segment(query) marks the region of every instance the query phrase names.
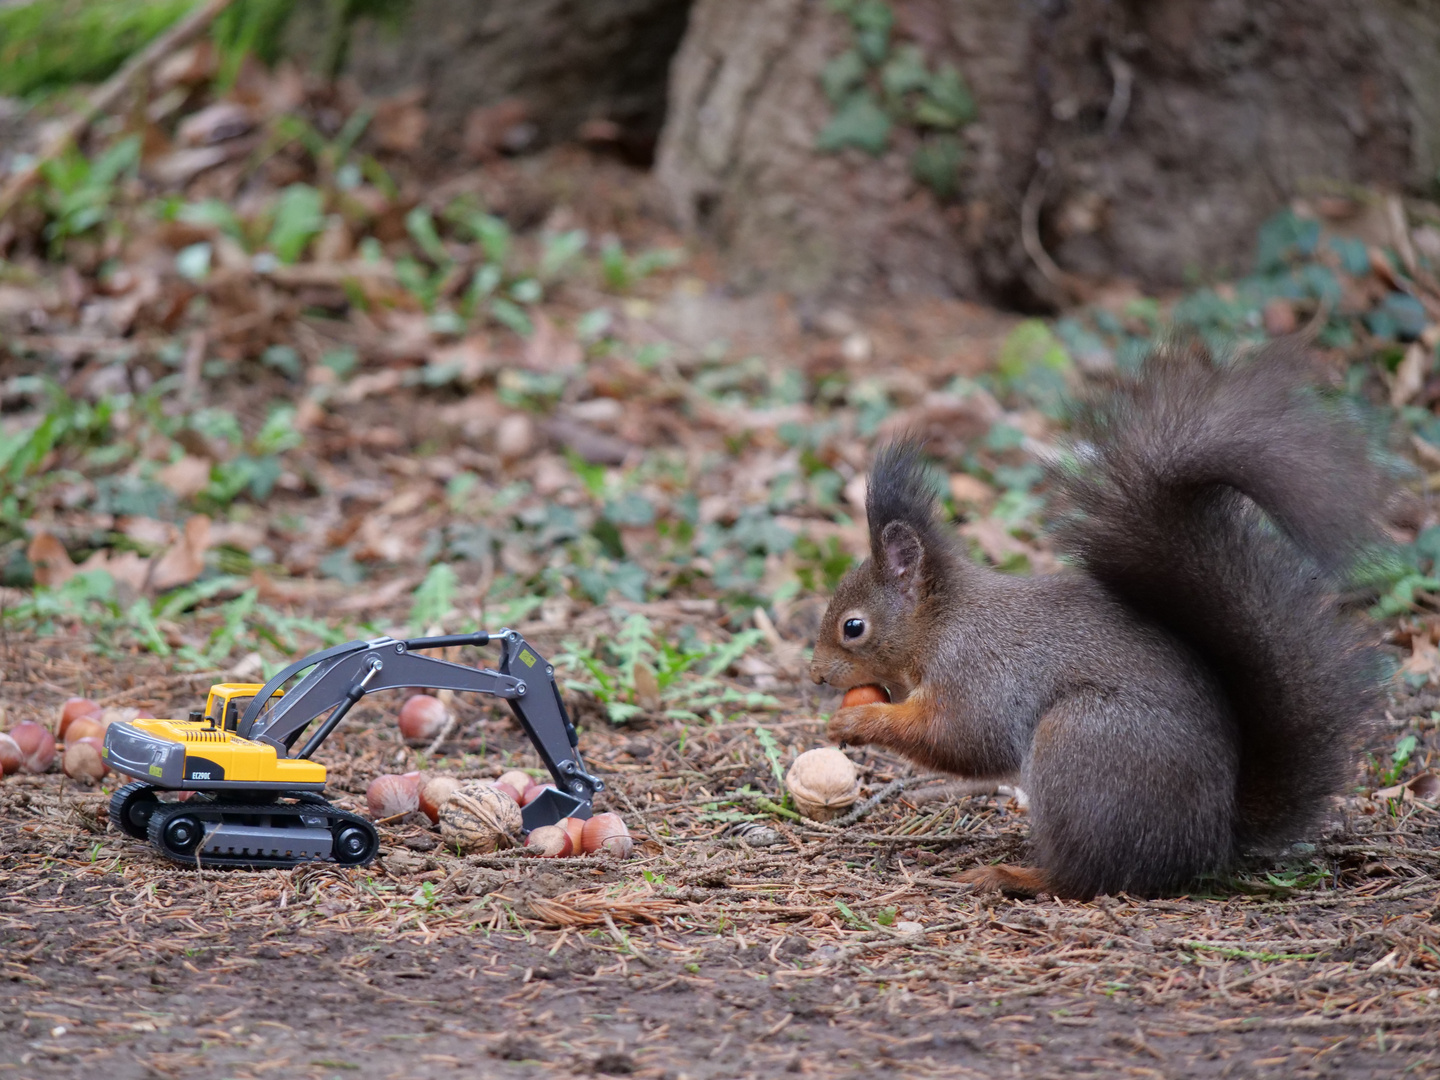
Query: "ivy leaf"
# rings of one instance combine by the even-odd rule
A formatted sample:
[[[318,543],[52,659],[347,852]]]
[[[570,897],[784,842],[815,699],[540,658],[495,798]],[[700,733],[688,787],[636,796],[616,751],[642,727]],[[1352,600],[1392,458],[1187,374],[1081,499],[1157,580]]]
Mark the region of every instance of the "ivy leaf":
[[[898,99],[909,93],[925,89],[931,81],[931,76],[926,67],[923,55],[918,47],[912,44],[901,46],[881,70],[881,82],[887,94]]]
[[[648,579],[648,575],[644,568],[637,564],[629,561],[625,561],[618,564],[610,574],[612,587],[622,596],[634,602],[643,603],[647,598],[646,586]]]
[[[872,64],[879,64],[884,60],[888,51],[891,30],[895,19],[894,11],[885,0],[861,0],[849,14],[855,30],[856,42],[863,57]]]
[[[301,257],[311,240],[323,230],[325,223],[322,194],[307,184],[292,184],[281,193],[268,241],[269,246],[282,263],[293,263]]]
[[[868,90],[861,90],[850,97],[820,133],[817,139],[817,146],[821,151],[834,152],[853,146],[876,156],[884,152],[887,147],[892,124],[890,117],[876,102]]]
[[[852,49],[844,52],[830,60],[822,69],[820,77],[822,88],[831,103],[838,106],[846,100],[852,91],[863,83],[866,71],[866,65],[858,52]]]
[[[1262,224],[1257,240],[1256,269],[1258,273],[1274,273],[1285,269],[1291,256],[1308,256],[1313,252],[1319,239],[1320,227],[1318,222],[1300,218],[1292,211],[1287,209],[1273,216]]]
[[[1391,292],[1385,298],[1379,308],[1366,314],[1364,318],[1368,329],[1377,337],[1409,341],[1418,337],[1428,323],[1426,311],[1419,301],[1405,293]]]
[[[423,206],[416,206],[406,215],[405,222],[407,232],[430,260],[437,265],[447,265],[452,261],[439,235],[435,223],[428,210]]]
[[[435,563],[428,571],[425,578],[414,592],[409,621],[412,632],[418,635],[424,633],[427,628],[441,623],[451,609],[458,585],[458,578],[454,570],[446,563]]]
[[[929,80],[925,97],[915,109],[914,120],[919,125],[943,129],[956,129],[973,121],[976,116],[976,107],[969,89],[959,71],[953,65],[945,64]]]
[[[1343,297],[1343,288],[1332,270],[1328,267],[1318,263],[1310,263],[1301,268],[1297,274],[1297,280],[1308,294],[1324,302],[1333,309],[1340,303]]]
[[[1054,415],[1066,393],[1068,379],[1073,371],[1073,363],[1063,344],[1042,320],[1032,319],[1021,323],[1007,336],[1000,348],[997,372],[1006,388],[1029,397],[1050,415]]]
[[[544,237],[542,253],[537,275],[543,282],[555,279],[568,264],[583,252],[588,240],[588,235],[584,229],[573,229]]]
[[[637,492],[629,492],[616,499],[607,500],[604,510],[605,517],[616,525],[636,527],[643,527],[652,524],[655,519],[655,511],[650,502]]]
[[[1368,251],[1364,242],[1358,238],[1340,237],[1331,237],[1328,241],[1330,248],[1339,257],[1343,271],[1353,276],[1362,276],[1369,273],[1370,265]]]
[[[957,193],[959,180],[958,173],[964,157],[964,148],[957,136],[945,134],[925,141],[915,152],[911,161],[911,171],[916,180],[926,185],[941,199],[952,198]]]

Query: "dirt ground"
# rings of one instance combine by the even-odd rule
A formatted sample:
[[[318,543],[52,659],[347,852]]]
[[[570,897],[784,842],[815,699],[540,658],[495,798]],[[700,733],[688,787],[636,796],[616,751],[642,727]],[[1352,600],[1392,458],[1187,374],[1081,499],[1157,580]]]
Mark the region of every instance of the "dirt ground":
[[[881,754],[861,753],[867,794],[907,787],[843,830],[776,819],[777,844],[754,848],[700,817],[713,790],[764,782],[752,722],[715,725],[681,743],[677,725],[588,726],[583,748],[610,788],[601,803],[624,814],[642,843],[628,862],[591,856],[542,862],[516,854],[447,856],[421,818],[383,826],[383,857],[371,868],[251,872],[178,869],[107,826],[104,795],[56,774],[8,778],[0,792],[0,1068],[16,1076],[365,1076],[534,1075],[543,1070],[656,1077],[829,1076],[1397,1076],[1440,1072],[1435,809],[1423,804],[1351,799],[1336,833],[1293,865],[1261,864],[1203,896],[1148,902],[1106,897],[1089,904],[973,896],[947,878],[951,869],[1022,852],[1025,819],[1000,795],[966,795]],[[115,678],[111,702],[182,709],[207,680],[173,677],[157,664],[102,670],[73,641],[7,642],[7,691],[40,714],[58,705],[65,690]],[[371,704],[326,747],[337,802],[357,808],[376,763],[414,764],[383,708]],[[511,720],[462,702],[462,724],[432,766],[468,776],[535,762]],[[819,741],[817,720],[770,722],[784,753]]]
[[[809,684],[803,657],[834,579],[865,546],[862,486],[870,448],[892,431],[917,430],[948,477],[956,524],[976,558],[1021,573],[1050,571],[1038,461],[1062,434],[1045,405],[1056,363],[1101,375],[1163,328],[1161,304],[1124,288],[1063,348],[1047,325],[951,301],[827,303],[733,292],[716,275],[717,255],[668,231],[638,173],[580,150],[493,162],[435,184],[405,174],[405,143],[420,122],[414,102],[389,102],[358,144],[358,101],[261,71],[206,115],[221,163],[187,174],[184,149],[125,167],[123,181],[80,188],[107,215],[98,227],[48,188],[18,212],[0,290],[0,567],[0,730],[29,719],[53,726],[66,697],[184,717],[214,680],[252,678],[343,635],[515,628],[559,666],[586,761],[639,841],[630,860],[450,854],[419,815],[381,825],[382,853],[371,867],[226,872],[172,865],[107,822],[108,794],[51,772],[0,780],[0,1077],[518,1076],[544,1074],[714,1078],[797,1076],[1422,1076],[1440,1073],[1440,826],[1436,806],[1394,786],[1432,768],[1440,748],[1440,588],[1420,563],[1390,591],[1384,634],[1403,670],[1375,746],[1325,837],[1176,899],[1073,903],[973,895],[954,872],[1025,855],[1026,816],[1007,794],[928,775],[885,753],[857,750],[863,800],[841,825],[805,821],[785,804],[780,775],[798,753],[819,744],[836,696]],[[1322,357],[1339,384],[1406,417],[1405,443],[1426,475],[1440,466],[1439,384],[1420,345],[1440,342],[1440,288],[1417,270],[1402,280],[1371,238],[1329,247],[1298,217],[1277,266],[1343,287],[1337,300],[1218,286],[1204,297],[1217,328],[1271,334],[1329,326]],[[404,745],[394,724],[399,697],[362,702],[322,748],[332,799],[358,812],[374,776],[422,768],[466,778],[538,763],[512,718],[483,702],[456,697],[457,726],[432,750]],[[1417,481],[1396,537],[1440,552],[1437,473]],[[202,80],[186,109],[212,101]]]

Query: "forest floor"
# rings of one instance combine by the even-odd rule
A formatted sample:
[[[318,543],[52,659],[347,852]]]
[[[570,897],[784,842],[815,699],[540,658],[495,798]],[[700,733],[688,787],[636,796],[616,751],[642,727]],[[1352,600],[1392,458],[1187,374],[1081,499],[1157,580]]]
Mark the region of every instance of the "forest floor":
[[[1439,747],[1433,513],[1436,312],[1425,207],[1402,207],[1398,257],[1364,230],[1396,221],[1387,202],[1288,215],[1262,241],[1263,278],[1159,302],[1125,289],[1055,324],[940,300],[808,303],[725,289],[715,256],[666,232],[644,177],[591,148],[494,161],[441,178],[409,178],[402,161],[424,120],[412,102],[356,103],[283,73],[212,96],[200,53],[156,82],[144,141],[106,127],[0,229],[0,564],[0,726],[55,721],[66,697],[85,694],[107,708],[183,717],[220,678],[260,678],[302,653],[352,636],[515,626],[557,664],[587,761],[639,842],[632,858],[449,854],[422,816],[387,823],[372,867],[223,872],[173,866],[107,823],[108,791],[50,772],[0,780],[0,1076],[165,1077],[532,1075],[551,1070],[617,1076],[1390,1076],[1440,1073],[1440,819],[1424,778]],[[783,768],[822,737],[836,695],[805,677],[805,654],[829,589],[865,545],[861,480],[870,444],[892,430],[919,430],[949,479],[947,507],[978,558],[1017,572],[1051,572],[1038,458],[1062,433],[1052,395],[1120,362],[1186,312],[1201,328],[1253,340],[1309,322],[1338,385],[1394,425],[1419,480],[1393,526],[1409,561],[1371,588],[1381,634],[1400,666],[1382,734],[1324,839],[1173,900],[978,897],[951,875],[982,862],[1024,859],[1026,816],[1004,793],[928,775],[883,752],[852,749],[870,811],[844,828],[802,820],[785,800]],[[422,769],[475,778],[537,763],[515,722],[485,702],[456,697],[457,726],[431,754],[400,740],[393,701],[364,701],[322,749],[335,802],[359,811],[375,774]]]

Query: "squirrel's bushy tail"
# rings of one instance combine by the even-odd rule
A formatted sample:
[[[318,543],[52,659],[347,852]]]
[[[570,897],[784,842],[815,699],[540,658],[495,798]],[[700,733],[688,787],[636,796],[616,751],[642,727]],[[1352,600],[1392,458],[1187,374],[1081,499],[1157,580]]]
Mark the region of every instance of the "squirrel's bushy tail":
[[[1352,777],[1355,750],[1378,703],[1378,658],[1363,626],[1343,616],[1335,595],[1355,557],[1378,536],[1377,523],[1387,489],[1360,430],[1307,386],[1305,358],[1294,345],[1270,345],[1243,363],[1221,364],[1198,346],[1175,346],[1155,353],[1137,377],[1118,380],[1113,392],[1079,412],[1080,466],[1056,469],[1055,482],[1069,510],[1057,529],[1057,546],[1128,605],[1189,644],[1218,676],[1235,713],[1241,765],[1237,795],[1237,844],[1265,847],[1303,836]]]

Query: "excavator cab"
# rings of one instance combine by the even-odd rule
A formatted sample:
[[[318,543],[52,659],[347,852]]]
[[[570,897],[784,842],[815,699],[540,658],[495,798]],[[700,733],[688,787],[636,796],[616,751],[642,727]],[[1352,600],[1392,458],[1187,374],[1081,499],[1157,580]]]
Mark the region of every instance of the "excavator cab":
[[[222,683],[212,685],[204,712],[200,718],[208,722],[210,727],[235,732],[240,719],[256,694],[263,688],[263,684],[243,683]],[[276,697],[283,695],[283,691],[277,691]]]

